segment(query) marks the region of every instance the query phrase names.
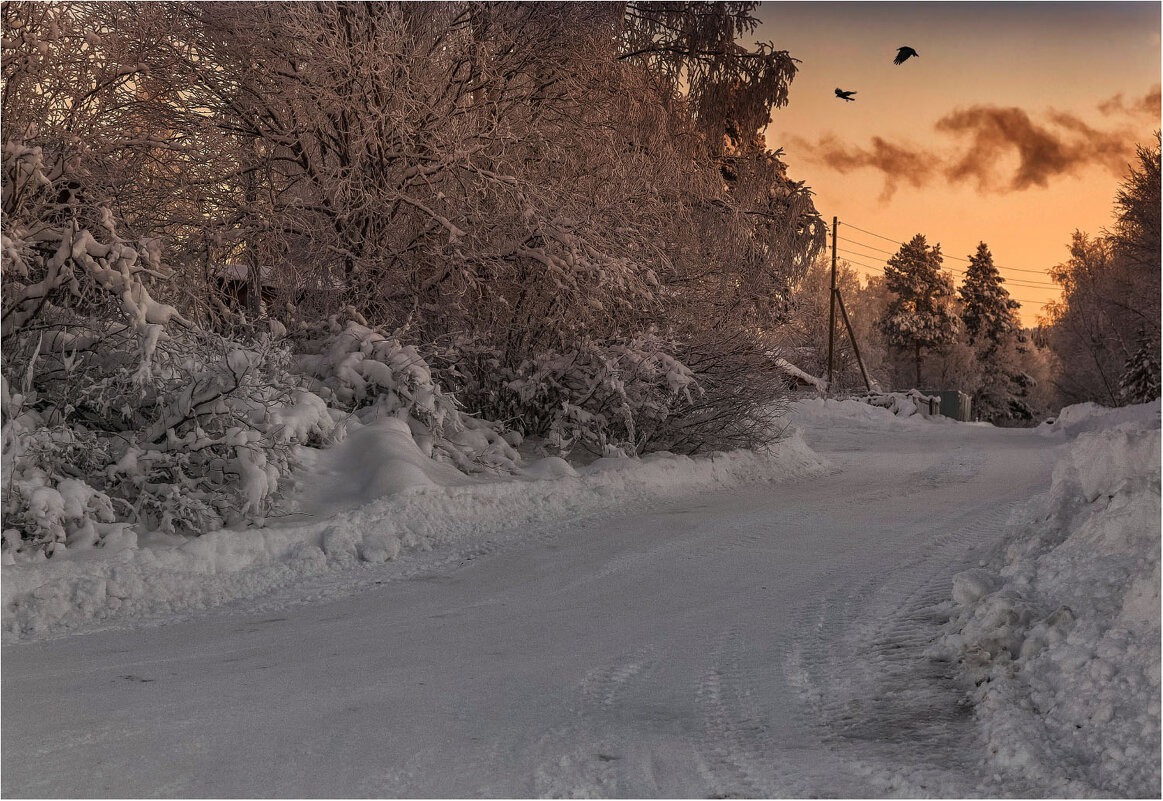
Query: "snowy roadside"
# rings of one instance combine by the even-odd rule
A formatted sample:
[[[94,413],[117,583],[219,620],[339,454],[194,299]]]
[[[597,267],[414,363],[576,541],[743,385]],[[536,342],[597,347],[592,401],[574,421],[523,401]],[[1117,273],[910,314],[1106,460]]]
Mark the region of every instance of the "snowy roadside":
[[[1090,404],[1066,408],[1055,423],[1042,426],[1041,433],[1066,439],[1049,492],[1031,501],[1013,517],[1001,567],[968,571],[954,578],[953,597],[959,608],[939,649],[960,660],[975,689],[969,694],[988,746],[989,767],[1002,775],[1016,773],[1059,796],[1159,797],[1160,789],[1160,408],[1157,402],[1110,411]]]
[[[94,625],[132,625],[139,620],[194,611],[261,595],[296,580],[351,568],[362,563],[384,563],[408,552],[473,546],[498,532],[530,524],[550,523],[641,500],[671,498],[702,491],[811,475],[827,470],[827,463],[806,446],[798,429],[790,429],[786,438],[762,452],[738,451],[694,458],[664,453],[638,459],[606,458],[577,469],[555,456],[530,463],[511,478],[470,477],[425,455],[403,422],[390,418],[357,430],[339,445],[322,453],[299,478],[305,514],[266,526],[219,530],[191,539],[143,536],[137,545],[69,552],[58,558],[5,565],[2,572],[4,642],[51,637]]]

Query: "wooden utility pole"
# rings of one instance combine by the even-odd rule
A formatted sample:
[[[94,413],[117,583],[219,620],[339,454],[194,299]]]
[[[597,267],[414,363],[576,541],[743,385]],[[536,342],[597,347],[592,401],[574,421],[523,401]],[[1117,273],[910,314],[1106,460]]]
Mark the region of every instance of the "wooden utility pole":
[[[863,380],[866,386],[866,391],[871,392],[871,386],[858,346],[854,332],[842,300],[842,295],[839,290],[835,290],[835,296],[840,308],[841,313],[851,341],[855,356],[859,366]]]
[[[832,248],[830,289],[829,298],[830,302],[828,340],[827,394],[832,395],[834,364],[834,341],[835,319],[837,254],[836,246],[837,238],[838,219],[834,215],[832,229]]]

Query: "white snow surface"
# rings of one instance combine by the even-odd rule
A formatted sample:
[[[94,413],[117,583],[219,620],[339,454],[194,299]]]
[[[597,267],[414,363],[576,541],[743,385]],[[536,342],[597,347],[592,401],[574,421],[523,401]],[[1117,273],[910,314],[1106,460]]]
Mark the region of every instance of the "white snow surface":
[[[883,428],[925,426],[935,423],[949,423],[950,419],[939,416],[925,417],[914,401],[919,394],[915,390],[908,393],[897,392],[871,396],[877,403],[868,400],[850,399],[838,400],[818,398],[799,400],[795,405],[797,419],[807,424],[825,426],[840,419],[850,425],[857,425],[874,429]]]
[[[1000,570],[968,570],[954,577],[953,598],[961,607],[943,644],[962,662],[976,687],[971,696],[988,742],[988,763],[1020,772],[1055,795],[1070,797],[1158,797],[1160,793],[1160,438],[1159,402],[1109,411],[1093,404],[1065,408],[1051,429],[1071,438],[1054,469],[1051,490],[1016,512]]]
[[[512,481],[469,477],[427,458],[403,425],[390,419],[355,429],[341,446],[322,453],[302,476],[303,517],[258,529],[216,532],[191,542],[144,541],[136,547],[5,567],[2,790],[6,796],[395,797],[965,797],[1159,794],[1159,406],[1124,413],[1080,436],[901,416],[858,402],[812,400],[792,406],[797,433],[770,453],[604,460],[578,469],[557,458],[534,462]]]
[[[534,522],[548,523],[647,498],[673,498],[700,491],[815,474],[826,469],[826,462],[808,448],[797,430],[764,452],[739,451],[694,458],[659,452],[640,459],[606,458],[576,470],[558,456],[529,462],[515,477],[471,477],[423,453],[405,421],[388,417],[364,426],[350,420],[353,430],[340,444],[324,451],[302,450],[303,460],[312,464],[297,477],[300,513],[261,528],[221,529],[193,539],[155,535],[128,539],[122,547],[70,551],[51,560],[25,561],[3,566],[3,630],[5,641],[53,636],[94,624],[134,624],[142,619],[207,608],[258,595],[305,577],[390,561],[407,551],[483,545],[512,527]]]
[[[1038,429],[1043,435],[1059,435],[1067,437],[1075,437],[1088,431],[1098,431],[1125,426],[1136,430],[1153,421],[1155,427],[1159,427],[1160,413],[1160,399],[1149,403],[1119,407],[1107,407],[1094,403],[1085,403],[1064,407],[1052,422],[1043,423]]]

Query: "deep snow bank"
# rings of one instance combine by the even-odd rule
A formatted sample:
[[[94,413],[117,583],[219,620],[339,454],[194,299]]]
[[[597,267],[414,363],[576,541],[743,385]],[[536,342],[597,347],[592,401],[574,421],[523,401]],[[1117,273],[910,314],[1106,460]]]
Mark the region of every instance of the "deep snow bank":
[[[1063,408],[1053,422],[1043,423],[1037,430],[1044,435],[1052,435],[1059,434],[1068,437],[1075,437],[1088,431],[1099,431],[1128,425],[1132,428],[1138,428],[1151,421],[1158,427],[1160,418],[1160,399],[1150,403],[1113,408],[1089,402]]]
[[[960,608],[942,645],[958,658],[977,688],[971,693],[995,769],[1015,772],[1045,788],[1048,795],[1158,797],[1160,792],[1160,450],[1159,403],[1108,411],[1092,405],[1065,409],[1055,425],[1064,434],[1083,432],[1067,444],[1054,470],[1052,488],[1014,516],[1001,570],[972,570],[954,577],[953,598]]]
[[[888,428],[953,422],[947,417],[925,417],[919,409],[913,396],[920,393],[895,392],[874,396],[875,404],[865,400],[849,399],[840,400],[819,398],[810,398],[797,401],[792,404],[793,419],[804,424],[832,426],[838,424],[859,428]]]
[[[709,489],[809,475],[825,469],[826,463],[806,446],[798,431],[763,452],[738,451],[695,458],[662,453],[638,459],[603,459],[577,470],[556,456],[531,463],[513,478],[469,476],[426,456],[403,421],[390,418],[354,430],[345,442],[323,453],[299,479],[303,500],[301,520],[259,528],[221,529],[190,540],[157,535],[141,537],[139,546],[70,552],[59,558],[3,566],[3,628],[6,641],[52,635],[94,622],[131,623],[136,619],[206,608],[237,599],[256,596],[294,580],[367,563],[383,563],[405,553],[447,546],[470,548],[499,533],[532,523],[550,522],[593,513],[618,503],[679,496]]]

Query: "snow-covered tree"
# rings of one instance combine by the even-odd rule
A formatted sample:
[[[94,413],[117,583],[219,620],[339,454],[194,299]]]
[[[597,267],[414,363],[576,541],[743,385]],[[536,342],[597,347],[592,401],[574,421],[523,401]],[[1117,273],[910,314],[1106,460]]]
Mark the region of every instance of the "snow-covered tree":
[[[969,344],[996,348],[1019,328],[1015,312],[1021,306],[1011,298],[1004,286],[1004,280],[993,263],[993,258],[986,243],[980,242],[975,254],[969,256],[969,265],[959,291],[962,305],[960,315],[964,324]]]
[[[921,233],[913,238],[888,259],[885,269],[886,288],[893,294],[879,325],[890,345],[913,353],[916,385],[920,388],[922,371],[922,354],[925,349],[941,348],[955,340],[959,323],[952,305],[954,290],[952,278],[942,271],[940,245],[929,246]]]
[[[774,349],[790,363],[816,377],[826,376],[831,260],[821,255],[794,288],[792,313],[788,322],[773,331],[770,340]],[[872,325],[883,309],[869,309],[859,275],[849,263],[841,260],[837,265],[836,285],[842,294],[846,308],[858,338],[858,344],[865,366],[873,380],[882,373],[881,333]],[[834,386],[838,391],[855,390],[863,391],[865,387],[847,332],[837,310],[834,359]]]
[[[754,31],[759,22],[752,14],[759,2],[629,2],[618,8],[621,14],[618,60],[645,65],[671,96],[683,96],[708,147],[714,155],[731,146],[727,136],[746,143],[768,125],[772,110],[787,104],[790,84],[797,72],[796,61],[786,52],[761,44],[754,50],[739,45],[741,35]]]
[[[337,420],[389,414],[405,418],[418,444],[463,470],[506,469],[515,457],[502,434],[542,436],[546,450],[637,453],[660,447],[689,452],[758,444],[778,434],[770,420],[781,385],[758,333],[788,318],[791,289],[823,245],[823,227],[806,186],[790,180],[780,156],[760,136],[772,109],[786,103],[795,60],[771,47],[747,48],[738,40],[755,26],[753,3],[601,4],[559,3],[10,3],[3,4],[3,351],[6,513],[22,546],[45,553],[107,536],[97,523],[195,533],[228,523],[260,520],[273,506],[297,445],[324,443]],[[465,416],[464,409],[503,418],[512,427]]]
[[[1070,246],[1070,259],[1050,270],[1051,277],[1063,287],[1062,299],[1047,306],[1048,338],[1062,365],[1062,372],[1056,380],[1066,402],[1098,401],[1111,405],[1119,404],[1118,378],[1129,353],[1121,331],[1112,318],[1112,304],[1105,302],[1113,261],[1109,242],[1103,237],[1093,238],[1077,230]]]
[[[1035,382],[1022,368],[1022,356],[1030,351],[1030,342],[1022,332],[1015,312],[1019,304],[1011,299],[986,243],[982,242],[970,257],[965,278],[959,291],[961,298],[960,316],[964,323],[969,347],[973,349],[974,376],[965,378],[958,386],[973,395],[975,417],[997,423],[1030,422],[1033,418],[1033,412],[1027,399]]]
[[[1160,398],[1160,365],[1158,357],[1158,349],[1152,344],[1151,339],[1145,332],[1141,332],[1139,346],[1125,364],[1120,384],[1120,396],[1126,403],[1144,403]]]
[[[1116,218],[1114,227],[1109,235],[1116,250],[1127,264],[1145,277],[1158,276],[1161,257],[1161,200],[1160,179],[1161,157],[1160,132],[1156,130],[1154,147],[1138,145],[1136,149],[1137,163],[1131,166],[1116,196]],[[1153,297],[1137,301],[1152,303],[1157,311],[1159,300],[1158,284],[1147,283],[1143,289],[1154,289]]]
[[[1063,287],[1063,299],[1049,307],[1046,320],[1048,340],[1063,368],[1056,381],[1065,402],[1097,401],[1115,406],[1124,401],[1119,382],[1127,363],[1134,363],[1134,354],[1143,346],[1152,351],[1154,363],[1159,363],[1160,275],[1160,153],[1158,133],[1153,147],[1138,147],[1136,164],[1132,165],[1116,197],[1116,218],[1113,231],[1095,238],[1076,231],[1070,246],[1070,259],[1050,270],[1052,278]],[[1140,330],[1147,336],[1145,342],[1135,335]]]

